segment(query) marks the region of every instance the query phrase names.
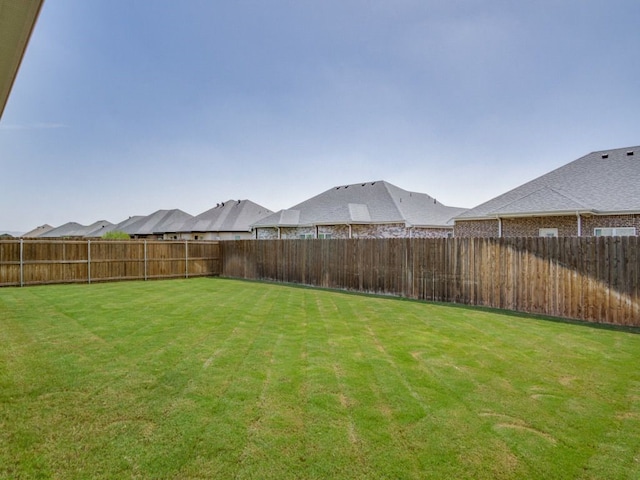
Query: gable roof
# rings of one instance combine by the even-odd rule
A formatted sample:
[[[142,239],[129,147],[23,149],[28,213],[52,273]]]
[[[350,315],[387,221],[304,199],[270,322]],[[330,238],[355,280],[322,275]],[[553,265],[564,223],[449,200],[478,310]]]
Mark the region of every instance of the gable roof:
[[[375,181],[334,187],[291,208],[277,212],[253,224],[253,228],[268,227],[293,227],[318,225],[403,223],[410,226],[452,227],[451,218],[465,210],[461,208],[448,207],[426,194],[406,191],[385,181]]]
[[[473,208],[457,216],[455,220],[483,219],[510,216],[555,215],[583,213],[603,214],[640,212],[640,146],[593,152]]]
[[[253,223],[273,213],[272,211],[249,200],[227,200],[187,221],[174,232],[249,232]]]

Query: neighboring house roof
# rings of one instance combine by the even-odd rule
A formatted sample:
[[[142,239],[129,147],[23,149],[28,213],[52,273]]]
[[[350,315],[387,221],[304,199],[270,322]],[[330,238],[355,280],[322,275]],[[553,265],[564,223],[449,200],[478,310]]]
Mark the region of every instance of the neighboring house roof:
[[[273,213],[272,211],[249,200],[228,200],[206,211],[187,221],[180,227],[176,230],[171,230],[171,232],[249,232],[253,223]]]
[[[159,210],[147,216],[142,217],[120,228],[120,230],[131,235],[150,235],[155,233],[176,232],[187,221],[195,217],[179,209],[171,210]]]
[[[47,232],[51,231],[54,227],[50,225],[46,224],[45,225],[39,226],[32,230],[28,232],[23,234],[22,237],[27,238],[33,238],[38,237]]]
[[[101,220],[87,226],[85,226],[75,222],[69,222],[61,226],[48,231],[39,235],[39,238],[77,237],[99,237],[104,233],[105,229],[112,225],[109,221]]]
[[[123,221],[106,228],[103,234],[111,232],[125,232],[126,228],[144,217],[145,216],[132,216],[127,219]]]
[[[0,0],[0,119],[3,112],[23,58],[44,0]]]
[[[403,223],[409,226],[434,227],[449,227],[453,225],[452,218],[466,209],[445,206],[427,194],[407,191],[385,181],[375,181],[334,187],[289,209],[279,211],[253,224],[253,228],[270,227],[292,227],[317,225]]]
[[[640,146],[593,152],[460,214],[455,220],[470,220],[511,216],[556,215],[584,213],[600,214],[640,212]]]

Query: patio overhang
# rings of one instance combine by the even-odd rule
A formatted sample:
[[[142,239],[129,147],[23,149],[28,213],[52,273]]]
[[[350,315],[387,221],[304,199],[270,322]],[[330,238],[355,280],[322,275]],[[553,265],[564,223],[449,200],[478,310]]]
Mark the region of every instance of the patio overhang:
[[[0,119],[1,119],[20,66],[44,0],[0,0]]]

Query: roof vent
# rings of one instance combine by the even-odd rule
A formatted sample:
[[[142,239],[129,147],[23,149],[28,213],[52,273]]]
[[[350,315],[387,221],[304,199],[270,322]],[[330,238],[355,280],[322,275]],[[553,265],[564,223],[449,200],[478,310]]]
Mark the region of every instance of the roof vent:
[[[609,154],[607,153],[605,153],[601,155],[602,159],[607,159],[609,156]]]
[[[634,151],[627,151],[626,154],[628,156],[632,156],[634,155]]]

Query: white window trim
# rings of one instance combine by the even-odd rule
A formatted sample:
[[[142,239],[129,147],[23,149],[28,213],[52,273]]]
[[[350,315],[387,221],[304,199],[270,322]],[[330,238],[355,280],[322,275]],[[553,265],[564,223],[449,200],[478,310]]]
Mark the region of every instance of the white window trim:
[[[636,236],[636,227],[595,227],[594,230],[594,236]]]
[[[542,237],[558,237],[558,228],[539,228],[539,236]]]

